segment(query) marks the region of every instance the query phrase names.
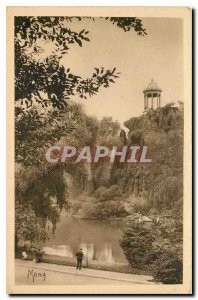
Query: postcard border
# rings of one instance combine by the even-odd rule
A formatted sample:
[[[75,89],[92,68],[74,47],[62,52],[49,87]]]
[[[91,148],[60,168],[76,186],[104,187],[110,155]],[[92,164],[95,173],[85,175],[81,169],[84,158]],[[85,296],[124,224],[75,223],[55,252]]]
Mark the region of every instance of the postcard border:
[[[66,6],[60,7],[47,7],[31,6],[21,7],[7,7],[7,293],[10,294],[104,294],[192,294],[192,12],[191,8],[183,7],[91,7],[70,7]],[[121,16],[125,17],[134,15],[138,17],[182,18],[184,26],[184,37],[183,41],[184,45],[184,76],[183,80],[184,84],[184,178],[184,274],[184,282],[180,285],[135,285],[130,286],[104,285],[92,285],[88,286],[78,285],[70,285],[66,286],[58,285],[38,286],[16,285],[14,277],[15,272],[14,267],[14,188],[15,184],[14,179],[14,16],[43,15],[47,16],[51,15],[55,16],[62,15],[72,16],[77,14],[80,16]]]

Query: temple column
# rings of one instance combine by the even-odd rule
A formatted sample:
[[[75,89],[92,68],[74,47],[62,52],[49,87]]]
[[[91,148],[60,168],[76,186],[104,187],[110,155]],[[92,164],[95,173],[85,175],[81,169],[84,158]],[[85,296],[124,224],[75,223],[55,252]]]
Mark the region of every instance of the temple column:
[[[146,95],[144,95],[144,110],[146,110]]]
[[[153,93],[152,95],[152,99],[151,102],[152,100],[151,105],[152,110],[153,108]]]
[[[159,95],[157,95],[157,108],[159,108]]]
[[[161,107],[161,95],[159,95],[159,107]]]

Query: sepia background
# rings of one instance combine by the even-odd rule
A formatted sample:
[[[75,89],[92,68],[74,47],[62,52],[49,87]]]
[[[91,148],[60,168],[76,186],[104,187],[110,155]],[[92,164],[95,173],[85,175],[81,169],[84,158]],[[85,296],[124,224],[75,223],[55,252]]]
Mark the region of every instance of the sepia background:
[[[149,42],[151,43],[147,45],[148,49],[150,49],[150,52],[147,53],[145,49],[144,54],[143,51],[138,51],[137,47],[133,48],[134,53],[136,53],[136,61],[131,61],[131,64],[135,65],[135,72],[132,72],[133,68],[130,69],[129,62],[126,63],[126,60],[122,52],[121,58],[124,57],[119,63],[119,67],[117,68],[117,64],[116,67],[121,73],[118,83],[117,91],[115,87],[117,83],[113,87],[112,93],[110,93],[111,87],[94,97],[94,101],[91,99],[92,103],[91,104],[87,104],[90,99],[88,100],[83,99],[85,111],[88,115],[91,114],[99,118],[100,121],[104,116],[112,117],[112,119],[103,119],[103,123],[107,123],[109,129],[110,125],[115,125],[116,130],[117,130],[118,122],[115,122],[115,120],[119,121],[122,128],[125,126],[129,129],[127,137],[127,141],[124,141],[129,143],[133,142],[133,139],[138,136],[134,137],[134,129],[136,130],[139,129],[141,126],[141,116],[146,107],[144,107],[144,98],[142,92],[144,88],[146,88],[151,78],[155,79],[163,91],[161,100],[162,100],[162,107],[166,106],[171,111],[171,116],[176,107],[178,111],[177,118],[181,119],[183,106],[181,105],[183,93],[181,87],[182,86],[182,74],[183,66],[182,63],[178,63],[182,61],[182,48],[181,49],[182,39],[181,38],[182,35],[182,23],[181,20],[176,19],[166,23],[165,19],[162,20],[153,18],[145,18],[145,23],[143,22],[144,26],[147,29],[145,24],[148,25],[148,28],[155,28],[155,23],[158,20],[160,24],[162,23],[162,26],[157,26],[161,28],[163,33],[163,31],[166,31],[167,35],[164,34],[164,40],[159,37],[159,31],[156,30],[153,39],[151,37]],[[86,193],[88,191],[87,197],[91,195],[97,198],[97,195],[93,195],[93,192],[95,193],[100,186],[105,187],[107,189],[102,191],[110,193],[108,197],[112,197],[110,195],[112,192],[116,194],[113,197],[117,196],[120,197],[119,193],[122,192],[119,189],[120,184],[122,186],[119,182],[119,180],[115,182],[113,185],[110,183],[100,183],[95,192],[91,190],[93,187],[86,187]],[[178,130],[180,130],[177,125],[182,126],[181,120],[179,120],[179,123],[169,123],[168,126],[173,126],[175,129],[172,128],[166,128],[166,134],[162,134],[161,139],[166,143],[167,141],[164,139],[167,133],[173,129],[172,133],[177,135],[180,132]],[[104,66],[105,68],[110,68],[110,65],[108,66],[109,61],[112,59],[112,62],[115,66],[115,56],[114,50],[116,52],[115,49],[117,47],[113,46],[113,55],[110,55],[111,52],[108,54],[107,50],[108,63],[104,58],[101,57],[101,66]],[[72,235],[74,234],[74,239],[77,240],[85,237],[81,233],[83,230],[83,227],[81,226],[76,231],[75,226],[71,226]],[[161,211],[163,206],[160,208],[160,206],[158,207],[159,211],[157,213],[158,216],[163,218],[163,224],[165,224],[168,217],[168,224],[171,217],[171,220],[175,219],[175,217],[170,216],[170,210],[168,214],[167,211],[164,216],[161,216]],[[84,59],[83,62],[78,62],[79,65],[78,72],[83,77],[90,74],[89,70],[85,71],[85,66],[83,66],[83,62],[87,62]],[[138,218],[149,218],[152,213],[149,212],[149,216],[145,213],[144,208],[142,212],[140,208],[136,209],[135,214],[138,213]],[[102,259],[104,261],[110,255],[112,255],[112,250],[115,253],[115,249],[110,249],[108,244]],[[70,66],[72,71],[75,69],[75,63],[73,62],[77,56],[79,58],[79,56],[76,48],[76,53],[72,61],[72,55],[69,60],[71,64]],[[103,110],[100,109],[102,107],[101,103],[104,101],[104,97],[111,98],[110,102],[113,101],[113,103],[106,105],[103,103]],[[124,197],[127,196],[127,202],[132,202],[128,204],[132,204],[133,207],[134,199],[129,200],[129,190],[125,191]],[[165,43],[168,36],[168,31],[171,37],[178,37],[175,39],[175,46],[173,40],[171,40],[170,43]],[[146,127],[147,140],[149,142],[151,136],[148,136],[148,130],[151,130],[151,135],[153,134],[153,128]],[[116,45],[115,40],[118,42],[119,39],[119,35],[117,35],[115,39],[111,40],[112,45]],[[138,194],[136,196],[138,197],[138,203],[142,201],[142,194],[139,194],[140,191],[137,191]],[[119,138],[119,131],[116,131],[115,136],[112,137],[116,139],[114,141],[118,141],[117,138]],[[134,121],[139,120],[139,124],[137,128],[134,128]],[[52,201],[52,207],[56,206],[57,199],[54,200],[52,199],[50,201]],[[100,48],[101,41],[98,41],[98,45],[96,41],[95,47],[100,48],[101,51],[102,47]],[[67,66],[68,60],[62,59],[63,65]],[[115,260],[113,258],[111,262],[111,267],[115,267]],[[122,100],[124,95],[126,96],[126,108],[125,108],[125,100],[122,101],[120,100],[122,95]],[[161,55],[162,48],[166,49],[165,52],[167,55]],[[168,64],[165,72],[165,65],[167,61],[172,62],[170,65]],[[160,71],[160,64],[163,66],[164,65],[164,72]],[[170,24],[175,28],[170,33]],[[128,81],[132,81],[133,83],[131,86],[130,84],[126,84],[127,79]],[[182,151],[182,143],[180,144],[179,148],[176,149]],[[155,51],[151,51],[153,43],[156,46],[154,47]],[[154,118],[155,120],[156,114],[151,114],[151,118]],[[134,196],[136,193],[134,190],[130,192]],[[117,232],[122,229],[122,226],[116,229]],[[81,243],[77,243],[79,246],[83,247],[82,240]],[[129,106],[132,107],[132,112],[129,112]],[[148,58],[150,54],[152,58],[150,62]],[[160,140],[160,136],[156,137],[156,141]],[[120,133],[121,143],[123,143],[122,136]],[[116,105],[112,99],[115,96]],[[145,37],[138,37],[144,41]],[[88,246],[84,248],[84,252],[88,249]],[[173,183],[173,191],[175,191],[174,186],[176,183]],[[122,73],[126,74],[124,76],[124,79],[122,78]],[[73,99],[74,101],[80,102],[78,99]],[[180,154],[177,152],[176,156],[178,158]],[[182,160],[179,159],[179,163],[181,163],[182,168]],[[92,56],[93,64],[95,63],[94,58]],[[103,173],[106,166],[102,167]],[[74,24],[74,28],[80,24]],[[89,54],[89,62],[92,60],[90,59],[91,55]],[[163,129],[163,125],[157,125]],[[102,194],[99,193],[99,197],[103,197]],[[91,204],[89,201],[92,201],[93,199],[89,199],[88,203]],[[56,231],[55,231],[55,239],[57,238]],[[103,20],[99,20],[99,23],[102,23]],[[121,217],[115,214],[114,217]],[[79,221],[75,221],[75,224],[78,224]],[[147,112],[145,117],[145,113],[143,118],[147,117]],[[177,195],[178,191],[177,190],[174,198]],[[106,229],[109,228],[109,224],[107,225]],[[175,80],[175,84],[173,78],[178,78]],[[135,220],[132,218],[132,224]],[[104,224],[104,221],[98,222]],[[120,41],[124,45],[124,42],[121,40]],[[101,239],[101,243],[105,248]],[[145,245],[145,249],[149,248]],[[156,64],[156,62],[159,62],[159,65]],[[127,45],[129,43],[127,38]],[[144,55],[145,55],[145,62],[144,62]],[[169,86],[167,89],[163,88]],[[166,164],[165,160],[162,162]],[[90,232],[91,237],[93,234]],[[101,36],[98,33],[97,36]],[[159,51],[156,51],[157,47]],[[143,70],[146,70],[144,74]],[[100,102],[99,106],[97,102]],[[120,110],[120,113],[116,112]],[[148,115],[150,119],[150,113]],[[134,120],[133,117],[137,117]],[[140,134],[136,132],[136,135]],[[146,139],[145,135],[144,137],[141,137]],[[89,229],[86,230],[89,233]],[[78,236],[80,231],[80,237]],[[117,245],[120,243],[117,241]],[[67,249],[63,248],[67,252]],[[22,284],[23,281],[18,284]],[[130,217],[131,213],[128,214]],[[123,33],[127,35],[128,33]],[[149,79],[147,79],[148,74]],[[173,86],[174,86],[174,91],[173,91]],[[18,165],[16,170],[18,170]],[[126,206],[125,211],[127,211]],[[178,211],[178,206],[176,210]],[[72,49],[71,53],[74,50]],[[153,76],[149,75],[154,74]],[[126,88],[123,87],[126,85]],[[138,101],[135,98],[138,98]],[[168,98],[171,98],[171,101]],[[142,103],[139,105],[139,102]],[[125,122],[128,120],[128,123]],[[138,140],[141,141],[141,138]],[[156,212],[153,214],[156,215]],[[104,219],[103,215],[102,220]],[[69,219],[66,216],[67,220]],[[64,234],[61,234],[62,237]],[[99,238],[99,241],[102,237]],[[54,243],[54,240],[51,241]],[[146,271],[145,275],[148,272]],[[144,19],[142,18],[142,22]],[[102,24],[100,26],[102,28]],[[118,28],[114,28],[118,30]],[[113,34],[111,34],[111,38]],[[159,80],[155,78],[159,78]],[[178,99],[180,102],[178,103]],[[174,104],[172,102],[176,102]],[[124,139],[126,138],[124,135]],[[26,168],[26,172],[28,168]],[[155,208],[155,204],[153,208]],[[176,217],[178,221],[178,217]],[[98,228],[94,226],[94,228]],[[112,234],[112,230],[110,232]],[[38,243],[36,243],[38,247]],[[134,268],[132,273],[134,272]],[[168,74],[171,76],[166,75]],[[119,85],[120,82],[121,86]],[[19,180],[21,181],[20,177]],[[90,22],[90,19],[88,23]],[[141,63],[140,60],[142,60]],[[122,78],[120,81],[120,78]],[[102,123],[99,126],[100,127]],[[54,250],[57,251],[57,249]],[[125,251],[125,254],[127,256]]]
[[[99,64],[107,69],[115,65],[121,73],[120,78],[116,85],[111,89],[104,90],[91,100],[84,103],[87,112],[100,118],[104,117],[104,111],[103,107],[105,106],[105,116],[113,116],[114,119],[119,121],[121,124],[132,116],[137,116],[141,115],[144,108],[142,98],[142,92],[153,78],[163,90],[163,104],[170,102],[179,100],[183,101],[183,23],[182,19],[176,18],[172,19],[168,18],[141,18],[148,35],[144,37],[140,37],[130,31],[125,34],[111,24],[102,19],[98,19],[94,22],[91,20],[85,20],[80,23],[73,21],[70,27],[77,30],[85,26],[90,32],[91,43],[87,45],[83,48],[75,47],[62,61],[65,66],[69,63],[72,69],[84,77],[89,76],[93,67]]]

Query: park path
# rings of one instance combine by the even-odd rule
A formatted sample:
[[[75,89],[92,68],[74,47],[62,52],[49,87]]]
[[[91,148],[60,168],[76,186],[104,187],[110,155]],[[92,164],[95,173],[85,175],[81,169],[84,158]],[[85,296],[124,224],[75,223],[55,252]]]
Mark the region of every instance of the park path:
[[[15,276],[16,284],[31,284],[48,285],[52,284],[56,285],[87,284],[85,285],[94,284],[107,284],[111,285],[116,284],[155,284],[151,280],[153,279],[152,276],[145,275],[129,274],[114,272],[99,270],[84,268],[80,270],[76,270],[76,268],[71,266],[67,266],[44,263],[37,264],[32,261],[27,261],[16,259],[15,262]]]

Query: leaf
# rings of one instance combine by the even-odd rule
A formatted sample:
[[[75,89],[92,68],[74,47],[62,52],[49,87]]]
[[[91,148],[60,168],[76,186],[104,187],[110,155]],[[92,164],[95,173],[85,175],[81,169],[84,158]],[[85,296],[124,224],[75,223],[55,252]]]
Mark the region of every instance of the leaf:
[[[80,47],[82,47],[82,43],[81,40],[77,40],[79,39],[76,40]]]

